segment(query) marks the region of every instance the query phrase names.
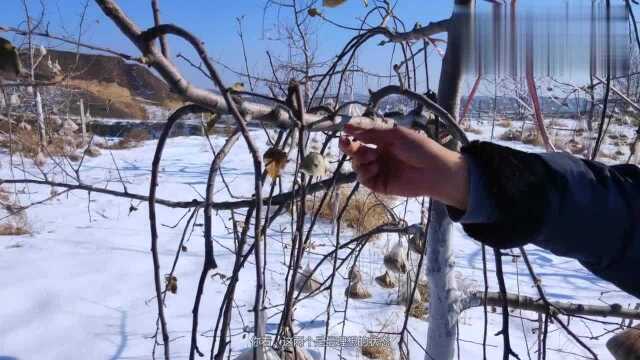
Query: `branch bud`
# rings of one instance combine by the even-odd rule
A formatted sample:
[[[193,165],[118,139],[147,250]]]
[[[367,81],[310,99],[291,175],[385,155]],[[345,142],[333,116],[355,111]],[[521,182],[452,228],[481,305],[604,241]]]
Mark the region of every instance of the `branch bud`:
[[[320,11],[316,8],[312,8],[314,7],[310,8],[309,8],[307,12],[309,16],[313,17],[320,16],[322,15]]]

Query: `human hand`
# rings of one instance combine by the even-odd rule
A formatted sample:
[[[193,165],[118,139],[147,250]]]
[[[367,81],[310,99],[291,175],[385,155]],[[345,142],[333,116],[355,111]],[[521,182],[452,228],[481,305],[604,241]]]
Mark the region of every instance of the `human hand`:
[[[406,197],[428,196],[462,210],[466,210],[468,199],[468,181],[467,166],[463,156],[440,145],[423,134],[413,130],[401,127],[389,129],[365,129],[352,125],[346,125],[344,131],[351,139],[346,136],[342,136],[339,143],[340,149],[352,158],[352,166],[362,184],[375,192]]]

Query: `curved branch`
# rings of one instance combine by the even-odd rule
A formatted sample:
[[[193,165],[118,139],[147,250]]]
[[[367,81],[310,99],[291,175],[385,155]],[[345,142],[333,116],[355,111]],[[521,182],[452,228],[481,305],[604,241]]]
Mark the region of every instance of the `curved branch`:
[[[535,123],[542,138],[544,144],[547,151],[554,152],[556,151],[555,146],[551,142],[545,127],[542,111],[537,93],[535,81],[533,74],[532,65],[527,65],[526,77],[527,87],[532,101],[534,116]],[[529,59],[527,59],[527,64],[530,64]]]
[[[439,117],[444,123],[451,135],[457,140],[464,145],[469,142],[463,130],[458,125],[454,117],[438,104],[425,96],[420,94],[396,85],[389,85],[371,94],[371,98],[370,102],[375,106],[385,97],[392,95],[399,95],[404,96],[419,103]]]
[[[198,349],[197,340],[198,320],[200,304],[203,292],[207,274],[217,267],[213,252],[212,227],[212,210],[210,205],[204,205],[204,237],[205,253],[203,266],[198,284],[192,312],[192,324],[191,341],[189,359],[194,360],[196,350],[200,356],[205,355]],[[239,138],[239,132],[237,128],[227,139],[225,143],[215,156],[211,164],[207,182],[205,199],[207,204],[212,204],[216,176],[222,164],[222,162]]]
[[[170,355],[169,338],[167,324],[164,314],[164,306],[162,298],[162,288],[160,276],[160,264],[157,247],[158,237],[155,205],[156,189],[158,185],[158,178],[160,162],[165,144],[172,126],[181,118],[187,114],[207,111],[198,105],[187,105],[175,111],[168,119],[158,141],[153,160],[148,200],[149,206],[149,218],[151,233],[151,251],[153,260],[154,272],[154,281],[158,311],[158,318],[160,322],[164,349],[164,356],[165,360],[170,360]]]

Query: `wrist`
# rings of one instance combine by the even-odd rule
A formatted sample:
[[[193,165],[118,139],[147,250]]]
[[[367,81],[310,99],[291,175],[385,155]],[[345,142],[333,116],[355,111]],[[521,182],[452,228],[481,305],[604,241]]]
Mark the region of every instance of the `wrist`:
[[[469,188],[469,182],[468,165],[466,159],[461,154],[452,151],[447,157],[444,162],[445,169],[443,172],[443,176],[440,182],[441,187],[439,200],[450,206],[454,207],[465,212],[468,206]]]

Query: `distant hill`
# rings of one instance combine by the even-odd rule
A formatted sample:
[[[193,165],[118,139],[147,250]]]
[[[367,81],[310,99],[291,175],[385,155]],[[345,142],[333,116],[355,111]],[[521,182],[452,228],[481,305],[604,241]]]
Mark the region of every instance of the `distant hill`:
[[[74,80],[91,81],[113,84],[129,90],[133,96],[161,104],[166,100],[174,97],[166,83],[151,72],[148,68],[136,63],[128,63],[119,57],[93,54],[88,54],[54,50],[49,50],[48,54],[53,62],[58,61],[64,73],[71,73]],[[52,79],[52,75],[44,62],[37,68],[38,77],[45,79]]]
[[[48,64],[58,63],[65,78],[58,84],[41,88],[45,106],[51,113],[79,115],[79,99],[84,101],[86,110],[94,117],[139,119],[148,119],[146,104],[166,108],[174,108],[181,103],[180,98],[172,92],[167,84],[146,67],[136,63],[129,63],[118,57],[112,56],[71,52],[48,49],[47,54],[37,67],[35,76],[38,81],[53,81],[59,79]],[[20,92],[26,104],[32,103],[32,94],[18,89],[13,89]],[[28,62],[28,54],[24,53],[20,57],[26,69]],[[15,80],[8,77],[7,81]]]

